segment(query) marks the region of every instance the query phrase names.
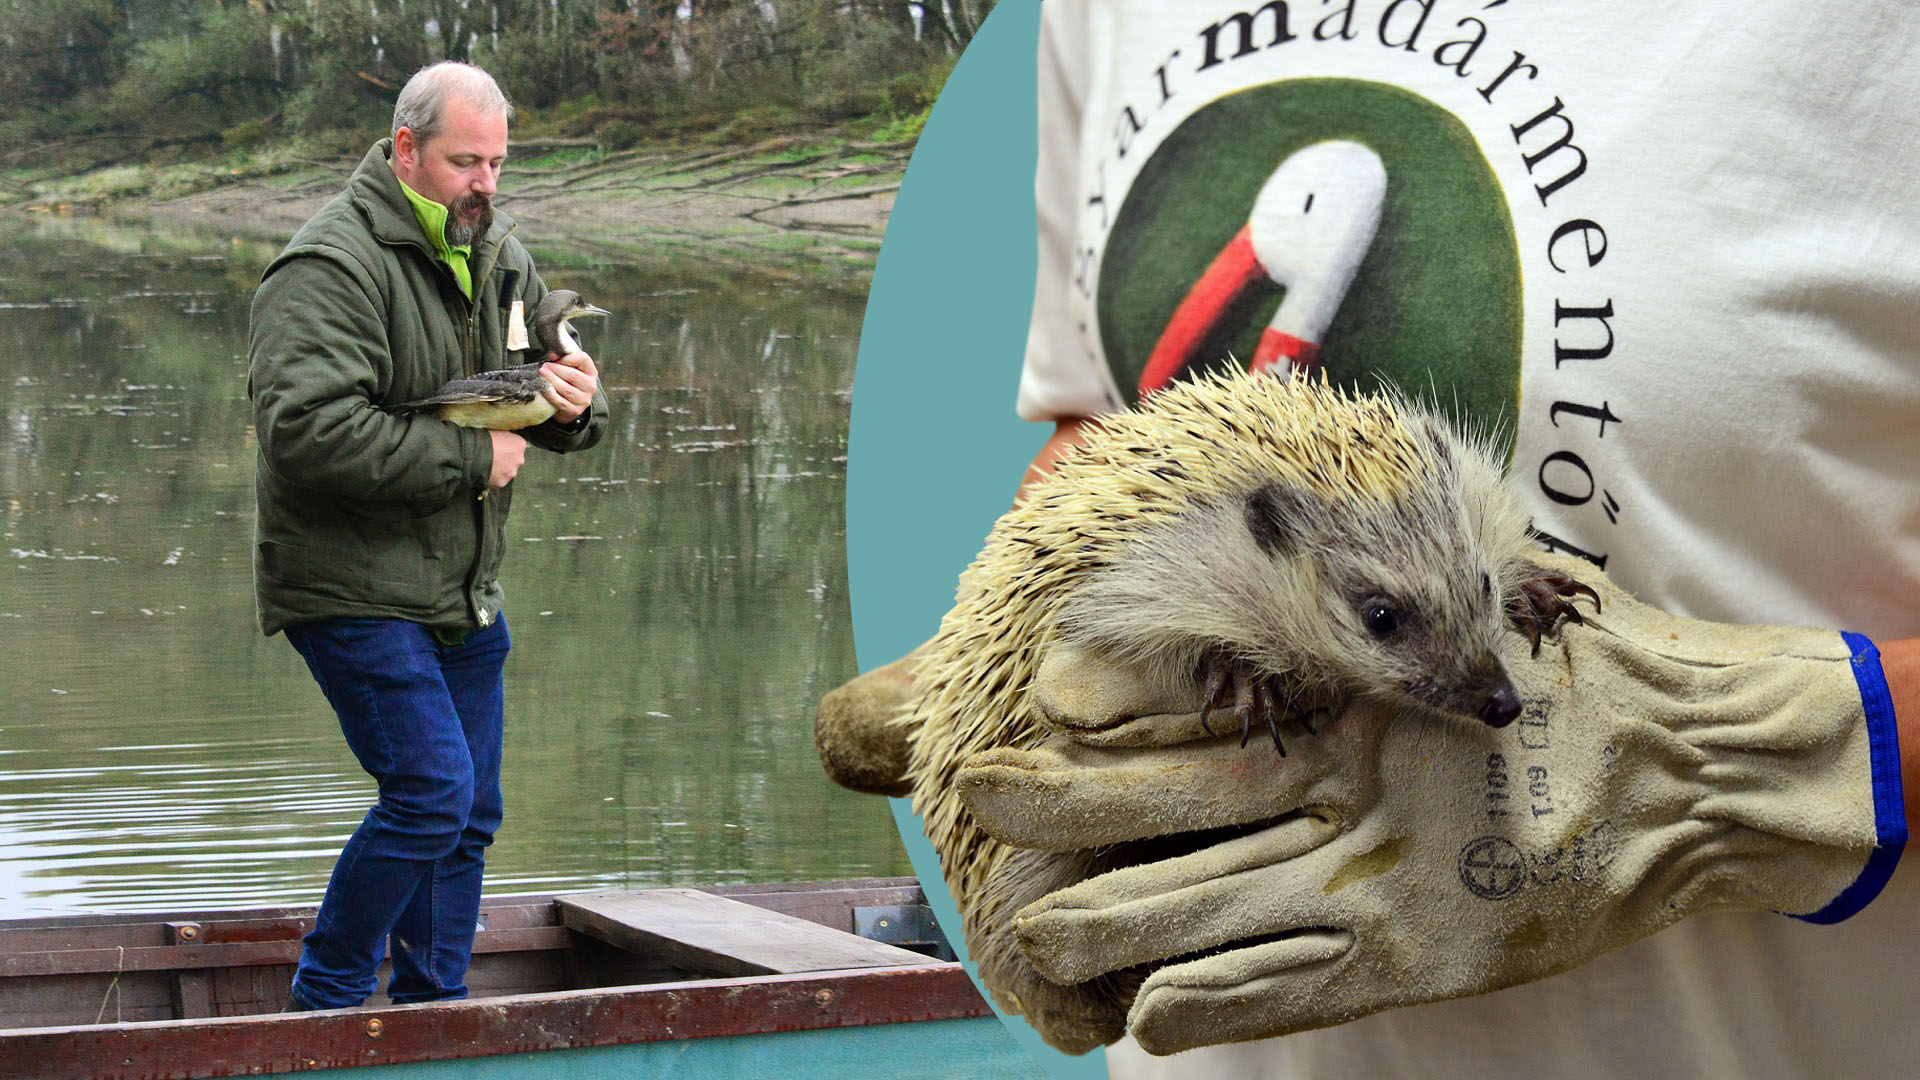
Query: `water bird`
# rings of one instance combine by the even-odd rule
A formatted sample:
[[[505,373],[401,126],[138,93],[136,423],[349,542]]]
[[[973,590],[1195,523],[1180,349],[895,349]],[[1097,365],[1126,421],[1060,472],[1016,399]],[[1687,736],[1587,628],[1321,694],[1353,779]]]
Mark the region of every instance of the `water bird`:
[[[553,386],[540,372],[543,361],[450,380],[429,397],[390,407],[390,411],[399,415],[430,413],[438,419],[461,426],[500,430],[517,430],[546,421],[556,410],[543,394]],[[543,354],[565,355],[581,350],[569,327],[569,319],[588,316],[608,316],[611,312],[588,303],[573,290],[560,289],[549,292],[535,308],[531,327]]]

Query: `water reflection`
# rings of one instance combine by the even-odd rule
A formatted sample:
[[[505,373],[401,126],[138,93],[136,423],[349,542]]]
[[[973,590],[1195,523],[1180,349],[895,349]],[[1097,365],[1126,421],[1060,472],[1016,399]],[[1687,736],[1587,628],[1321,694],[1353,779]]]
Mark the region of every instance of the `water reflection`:
[[[53,221],[0,242],[0,701],[0,914],[312,900],[373,794],[295,653],[254,630],[250,580],[253,451],[244,391],[247,299],[271,246],[216,244],[148,229]],[[811,701],[853,672],[841,518],[845,433],[860,298],[686,265],[575,267],[536,249],[549,283],[577,289],[616,315],[582,327],[615,409],[609,438],[592,452],[562,457],[533,452],[518,481],[504,584],[517,647],[509,662],[508,821],[490,857],[489,891],[908,873],[884,805],[825,784],[811,744]]]

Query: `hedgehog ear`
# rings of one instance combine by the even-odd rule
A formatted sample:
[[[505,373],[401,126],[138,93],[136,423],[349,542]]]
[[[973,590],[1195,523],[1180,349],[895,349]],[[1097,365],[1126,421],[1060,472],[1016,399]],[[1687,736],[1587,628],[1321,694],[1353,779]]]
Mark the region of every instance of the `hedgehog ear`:
[[[1270,557],[1292,552],[1303,537],[1309,516],[1297,492],[1277,484],[1266,484],[1248,494],[1245,513],[1246,526],[1257,544]]]

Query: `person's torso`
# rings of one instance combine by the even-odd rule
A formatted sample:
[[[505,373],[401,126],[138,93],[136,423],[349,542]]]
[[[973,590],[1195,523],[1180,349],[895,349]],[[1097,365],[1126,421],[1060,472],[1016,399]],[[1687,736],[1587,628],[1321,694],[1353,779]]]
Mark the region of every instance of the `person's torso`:
[[[390,614],[436,625],[485,625],[500,608],[499,568],[505,552],[504,527],[511,504],[511,487],[466,493],[439,507],[399,509],[379,491],[364,492],[364,499],[303,489],[263,474],[259,504],[261,538],[276,542],[258,580],[264,626],[335,615]],[[534,275],[529,255],[511,236],[511,220],[502,219],[471,251],[472,298],[466,296],[452,272],[430,249],[393,177],[374,172],[388,167],[371,152],[343,193],[308,220],[265,274],[270,276],[293,258],[324,258],[351,269],[383,334],[370,400],[379,408],[428,397],[448,380],[521,361],[527,353],[508,351],[510,323],[525,317]],[[341,349],[362,348],[366,343],[340,341]]]

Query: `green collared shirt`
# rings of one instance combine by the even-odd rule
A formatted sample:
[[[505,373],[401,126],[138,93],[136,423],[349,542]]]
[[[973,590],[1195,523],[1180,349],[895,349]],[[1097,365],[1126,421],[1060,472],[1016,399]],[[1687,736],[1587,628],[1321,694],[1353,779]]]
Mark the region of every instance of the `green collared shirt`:
[[[401,180],[400,185],[434,251],[452,270],[464,294],[471,300],[472,294],[471,274],[468,264],[472,246],[451,246],[446,237],[446,227],[449,214],[448,208],[419,194]]]

